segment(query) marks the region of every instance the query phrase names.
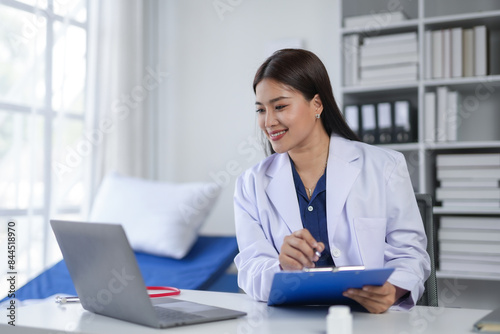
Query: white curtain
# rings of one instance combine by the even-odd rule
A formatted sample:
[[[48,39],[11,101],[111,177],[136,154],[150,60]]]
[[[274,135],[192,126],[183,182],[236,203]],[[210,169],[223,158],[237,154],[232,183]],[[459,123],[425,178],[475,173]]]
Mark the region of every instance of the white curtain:
[[[93,147],[92,159],[89,159],[87,167],[88,193],[91,200],[103,178],[110,170],[131,176],[150,178],[156,178],[158,99],[167,79],[166,71],[159,67],[157,47],[158,41],[158,2],[154,0],[143,1],[137,0],[109,0],[103,1],[91,0],[89,16],[88,92],[87,109],[89,117],[86,126],[86,134]]]

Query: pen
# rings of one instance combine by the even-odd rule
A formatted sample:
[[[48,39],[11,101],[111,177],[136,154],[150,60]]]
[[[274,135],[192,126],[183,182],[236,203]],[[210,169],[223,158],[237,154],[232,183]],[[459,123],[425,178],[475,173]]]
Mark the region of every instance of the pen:
[[[317,255],[319,257],[321,257],[321,252],[320,252],[315,248],[313,248],[313,250],[316,256]]]
[[[303,268],[303,271],[308,272],[331,272],[350,271],[360,271],[365,270],[365,266],[342,266],[340,267],[329,267],[309,268]]]
[[[55,302],[59,304],[71,303],[74,302],[79,302],[79,298],[75,296],[66,296],[68,297],[60,296],[56,296],[55,298]]]

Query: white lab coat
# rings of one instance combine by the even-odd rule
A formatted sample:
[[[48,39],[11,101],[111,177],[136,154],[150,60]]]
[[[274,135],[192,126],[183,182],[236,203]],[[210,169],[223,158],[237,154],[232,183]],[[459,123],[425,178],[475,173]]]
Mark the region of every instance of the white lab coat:
[[[424,283],[430,272],[430,263],[426,248],[427,241],[405,160],[401,153],[349,140],[333,135],[330,142],[326,181],[327,225],[331,253],[336,266],[363,265],[368,268],[392,267],[396,269],[389,279],[390,283],[411,292],[410,297],[400,303],[399,308],[407,309],[412,307],[423,293]],[[267,301],[274,273],[280,271],[278,258],[284,237],[303,227],[288,153],[272,155],[242,174],[237,180],[234,198],[236,233],[239,249],[235,262],[238,269],[238,284],[247,294],[260,301]]]

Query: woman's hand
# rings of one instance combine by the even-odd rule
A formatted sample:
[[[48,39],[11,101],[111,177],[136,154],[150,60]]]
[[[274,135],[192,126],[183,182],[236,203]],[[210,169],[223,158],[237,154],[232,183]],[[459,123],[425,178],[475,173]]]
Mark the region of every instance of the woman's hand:
[[[305,267],[311,268],[315,266],[314,262],[318,261],[319,257],[315,254],[315,250],[321,253],[325,247],[323,243],[315,240],[307,229],[302,229],[292,233],[292,234],[285,237],[280,253],[279,258],[280,265],[283,270],[301,270]]]
[[[408,291],[397,287],[386,281],[383,286],[365,286],[361,289],[349,289],[343,293],[344,296],[353,299],[367,309],[371,313],[383,313]]]

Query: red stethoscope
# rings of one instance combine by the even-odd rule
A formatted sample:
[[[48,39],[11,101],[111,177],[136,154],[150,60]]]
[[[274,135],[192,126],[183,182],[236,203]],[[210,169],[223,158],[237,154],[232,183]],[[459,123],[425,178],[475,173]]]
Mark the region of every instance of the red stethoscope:
[[[180,289],[173,287],[150,286],[149,286],[147,287],[148,293],[150,298],[156,298],[170,296],[179,295],[180,293]],[[150,293],[150,291],[161,291],[163,292],[155,293]]]

